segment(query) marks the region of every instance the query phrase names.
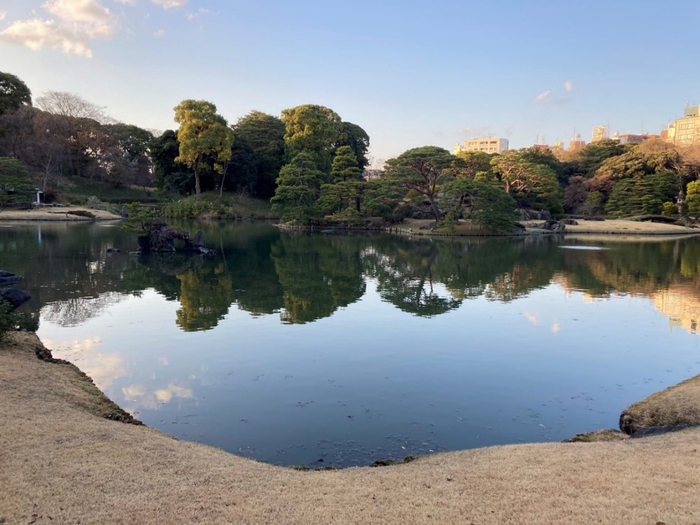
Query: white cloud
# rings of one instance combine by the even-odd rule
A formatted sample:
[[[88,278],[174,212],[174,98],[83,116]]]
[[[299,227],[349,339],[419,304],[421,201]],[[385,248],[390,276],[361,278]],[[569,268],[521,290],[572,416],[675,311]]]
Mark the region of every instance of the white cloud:
[[[24,46],[34,50],[40,50],[45,48],[61,50],[65,53],[88,57],[92,57],[90,41],[95,38],[112,38],[119,31],[118,17],[97,0],[47,0],[41,7],[57,19],[46,20],[38,17],[27,20],[16,21],[0,33],[0,41]],[[118,0],[130,2],[133,0]]]
[[[545,102],[545,101],[549,99],[555,90],[554,89],[550,89],[539,94],[534,98],[534,102],[539,103]]]
[[[4,20],[6,18],[7,14],[7,12],[0,12],[0,21]]]
[[[153,33],[153,36],[158,37],[163,37],[165,34],[165,30],[163,29],[159,29]]]
[[[0,33],[0,42],[12,43],[24,46],[36,51],[44,48],[55,49],[60,49],[65,53],[70,53],[87,57],[92,57],[88,36],[74,33],[64,27],[57,25],[55,21],[51,20],[31,19],[33,20],[19,21],[15,22]]]
[[[550,328],[551,333],[554,334],[558,334],[561,330],[561,326],[557,323],[555,322]]]
[[[567,93],[571,93],[574,89],[574,85],[572,81],[571,80],[567,80],[564,84],[564,88]]]
[[[132,5],[132,6],[136,4],[136,1],[134,0],[113,0],[119,3],[130,5]]]
[[[150,0],[155,4],[159,5],[165,9],[168,9],[181,7],[187,4],[189,0]]]
[[[91,37],[98,37],[109,38],[116,34],[118,27],[118,17],[110,12],[108,8],[102,5],[96,0],[48,0],[42,7],[47,11],[69,26],[77,33],[83,33]]]

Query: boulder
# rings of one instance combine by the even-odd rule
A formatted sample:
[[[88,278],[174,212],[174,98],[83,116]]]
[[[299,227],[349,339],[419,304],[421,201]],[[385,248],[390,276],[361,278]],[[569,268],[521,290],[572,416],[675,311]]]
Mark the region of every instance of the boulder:
[[[31,299],[31,295],[23,290],[19,290],[14,288],[4,288],[0,290],[0,296],[2,300],[10,304],[10,308],[9,312],[12,312]]]
[[[6,271],[0,269],[0,286],[9,286],[15,284],[21,280],[21,277]]]
[[[203,239],[203,234],[200,230],[192,239],[188,232],[168,225],[164,223],[150,223],[146,225],[147,233],[138,237],[139,250],[143,253],[171,253],[176,252],[175,241],[179,240],[184,242],[183,252],[194,253],[208,255],[213,255],[215,251],[204,246]]]

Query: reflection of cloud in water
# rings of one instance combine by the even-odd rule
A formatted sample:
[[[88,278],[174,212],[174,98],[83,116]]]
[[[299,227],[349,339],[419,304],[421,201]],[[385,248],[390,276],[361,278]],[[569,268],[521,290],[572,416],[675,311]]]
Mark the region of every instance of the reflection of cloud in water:
[[[528,321],[534,325],[538,325],[539,323],[539,319],[536,313],[525,311],[527,312],[522,312],[522,314],[526,319]]]
[[[140,408],[156,410],[162,405],[169,402],[174,398],[187,399],[193,398],[193,393],[192,389],[170,384],[165,388],[158,389],[153,392],[148,392],[145,386],[137,384],[122,388],[122,393],[125,399],[130,405],[129,410],[131,411]]]
[[[102,294],[98,297],[94,298],[79,297],[63,301],[59,301],[48,304],[42,308],[41,315],[42,320],[48,321],[64,327],[71,327],[80,325],[90,319],[98,316],[103,310],[128,298],[129,296],[119,293],[112,292]]]
[[[100,338],[95,337],[82,340],[64,341],[56,341],[44,338],[44,344],[52,349],[53,357],[69,361],[74,364],[90,377],[101,390],[105,390],[118,378],[123,376],[126,372],[123,366],[123,358],[117,354],[103,354],[99,352]]]

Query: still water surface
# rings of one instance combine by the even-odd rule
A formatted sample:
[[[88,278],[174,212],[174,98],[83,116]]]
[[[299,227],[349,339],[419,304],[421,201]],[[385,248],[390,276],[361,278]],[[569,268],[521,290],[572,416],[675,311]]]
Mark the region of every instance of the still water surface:
[[[111,398],[149,425],[181,438],[210,444],[238,454],[282,465],[347,466],[369,463],[377,459],[507,443],[562,440],[581,432],[616,427],[620,412],[631,403],[700,372],[700,346],[695,326],[700,316],[700,239],[638,241],[540,238],[479,240],[413,239],[379,235],[289,234],[266,224],[204,225],[205,241],[219,250],[215,258],[137,256],[107,253],[107,248],[135,249],[135,237],[111,225],[34,224],[0,228],[0,267],[25,276],[22,286],[35,297],[25,308],[39,320],[39,335],[58,357],[69,359],[89,374]]]

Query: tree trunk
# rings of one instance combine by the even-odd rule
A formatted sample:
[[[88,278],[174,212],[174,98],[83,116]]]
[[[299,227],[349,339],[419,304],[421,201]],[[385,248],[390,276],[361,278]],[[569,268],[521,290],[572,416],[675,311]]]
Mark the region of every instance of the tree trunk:
[[[195,185],[196,199],[199,200],[201,191],[199,172],[195,164],[194,172],[195,176]]]
[[[440,212],[434,199],[433,195],[428,195],[428,198],[430,202],[431,208],[435,217],[436,221],[440,221]]]

